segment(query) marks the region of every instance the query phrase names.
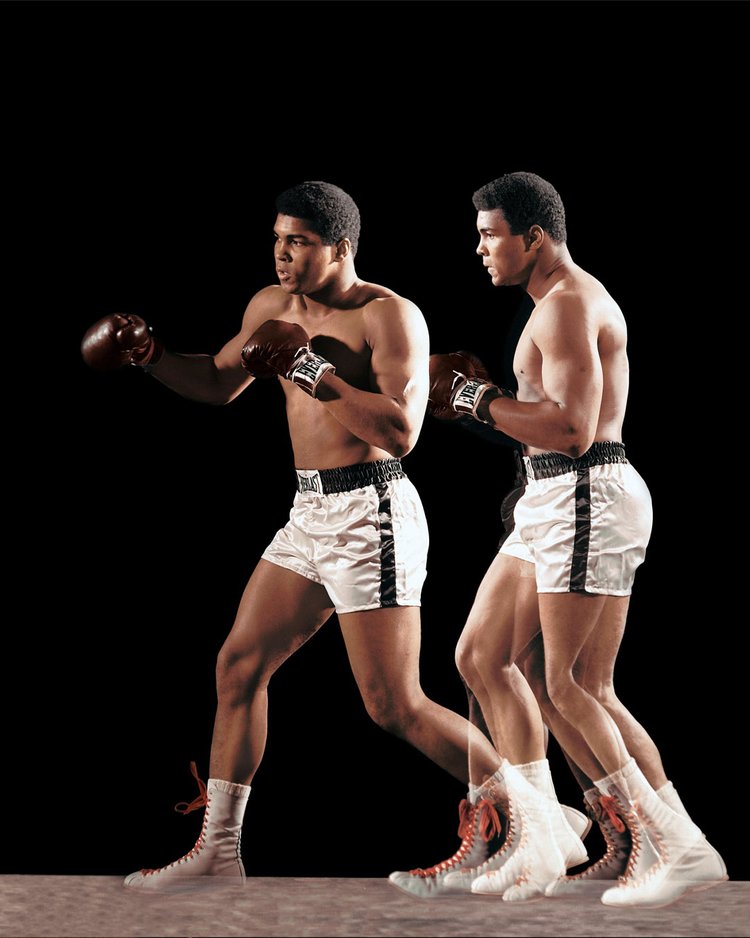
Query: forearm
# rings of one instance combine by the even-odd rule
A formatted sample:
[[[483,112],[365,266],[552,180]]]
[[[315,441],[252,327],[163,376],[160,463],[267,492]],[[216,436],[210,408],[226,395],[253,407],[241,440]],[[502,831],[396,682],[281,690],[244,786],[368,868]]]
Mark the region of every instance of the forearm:
[[[414,427],[405,403],[387,395],[361,390],[353,387],[332,373],[327,373],[319,383],[315,396],[326,409],[355,436],[374,446],[381,448],[395,457],[402,457],[412,449],[417,438],[419,427]]]
[[[487,424],[465,414],[461,414],[455,422],[459,426],[469,432],[495,445],[502,445],[518,449],[520,448],[518,441],[512,438],[498,428]]]
[[[519,401],[508,397],[498,396],[493,398],[485,408],[478,413],[480,417],[487,418],[494,427],[523,444],[537,448],[561,453],[573,457],[579,456],[587,450],[593,441],[588,431],[582,429],[561,404],[553,401],[529,402]]]
[[[227,370],[222,371],[216,367],[214,357],[206,354],[198,354],[192,355],[165,351],[157,363],[147,370],[163,384],[182,396],[200,402],[219,405],[229,402],[239,391],[237,377]]]

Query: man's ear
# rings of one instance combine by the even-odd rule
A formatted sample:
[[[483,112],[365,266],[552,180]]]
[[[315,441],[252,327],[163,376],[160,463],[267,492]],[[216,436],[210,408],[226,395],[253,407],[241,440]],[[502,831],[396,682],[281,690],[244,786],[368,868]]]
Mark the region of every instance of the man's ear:
[[[342,261],[351,254],[351,241],[347,238],[343,238],[336,244],[336,261]]]
[[[531,227],[524,236],[527,251],[532,250],[539,250],[544,242],[546,236],[544,230],[538,225],[532,225]]]

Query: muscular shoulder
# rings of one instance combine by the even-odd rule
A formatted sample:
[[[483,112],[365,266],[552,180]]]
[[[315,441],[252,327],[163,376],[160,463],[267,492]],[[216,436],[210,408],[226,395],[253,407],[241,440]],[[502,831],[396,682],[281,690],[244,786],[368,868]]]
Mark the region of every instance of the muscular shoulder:
[[[274,313],[281,311],[289,305],[290,301],[289,297],[279,285],[270,285],[258,291],[253,297],[248,305],[248,309],[256,309]]]
[[[619,306],[601,284],[592,277],[588,277],[585,281],[563,286],[554,290],[539,303],[533,313],[532,338],[544,341],[554,340],[559,342],[574,341],[586,338],[594,341],[602,331],[625,333],[625,321]]]
[[[290,308],[290,298],[279,285],[269,285],[256,293],[249,302],[244,315],[243,322],[245,328],[258,326],[268,319],[278,318]]]
[[[422,313],[415,303],[390,291],[385,295],[381,295],[371,298],[363,307],[364,319],[368,333],[376,334],[385,330],[398,329],[420,330],[426,327]]]

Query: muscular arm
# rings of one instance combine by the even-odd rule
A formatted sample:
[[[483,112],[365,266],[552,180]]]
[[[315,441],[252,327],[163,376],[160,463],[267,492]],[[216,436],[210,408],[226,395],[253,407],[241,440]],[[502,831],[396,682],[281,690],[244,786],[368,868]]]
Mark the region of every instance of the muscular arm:
[[[490,402],[489,413],[497,428],[526,445],[561,453],[575,458],[586,452],[594,440],[601,405],[603,385],[602,366],[597,347],[598,333],[595,318],[577,298],[563,297],[547,305],[532,331],[531,338],[542,358],[542,384],[546,399],[542,401],[524,401],[500,397]]]
[[[241,366],[241,351],[247,338],[267,316],[266,291],[261,291],[250,301],[244,315],[240,331],[216,355],[200,354],[185,354],[166,351],[160,360],[150,371],[162,383],[186,398],[215,405],[224,404],[232,400],[254,380]]]
[[[429,337],[423,317],[415,306],[402,298],[394,297],[373,302],[368,313],[368,339],[371,349],[371,383],[373,391],[356,389],[334,374],[325,375],[317,391],[317,398],[333,416],[355,436],[398,457],[405,456],[415,445],[425,414],[428,389],[428,361]]]

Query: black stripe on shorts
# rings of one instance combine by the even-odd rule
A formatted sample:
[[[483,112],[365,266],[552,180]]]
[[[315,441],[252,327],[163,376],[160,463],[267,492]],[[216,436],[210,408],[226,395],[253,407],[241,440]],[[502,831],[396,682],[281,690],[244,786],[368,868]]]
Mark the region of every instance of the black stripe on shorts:
[[[578,468],[575,493],[575,530],[570,580],[570,592],[585,592],[591,527],[591,500],[589,467],[582,469]]]
[[[395,544],[391,511],[391,501],[386,482],[375,485],[379,500],[378,510],[380,526],[380,607],[397,607]]]

